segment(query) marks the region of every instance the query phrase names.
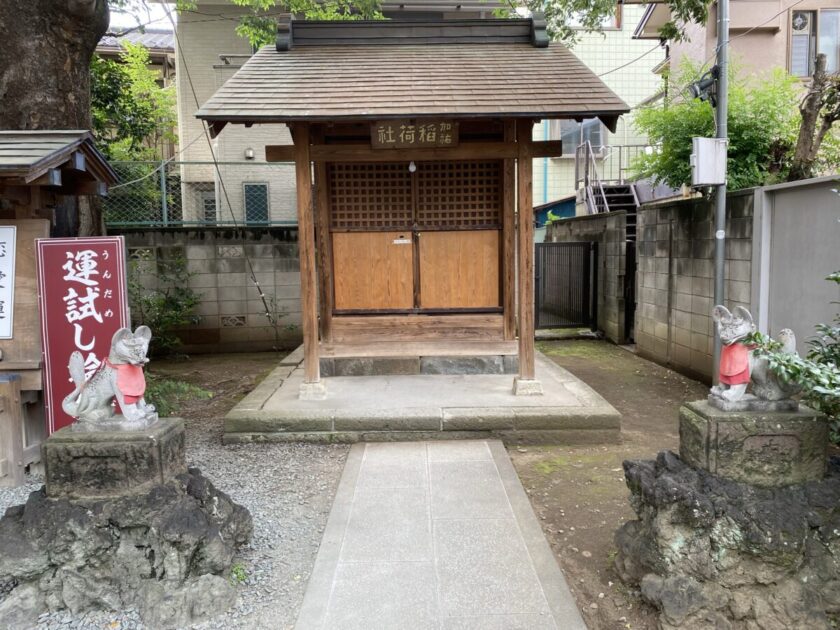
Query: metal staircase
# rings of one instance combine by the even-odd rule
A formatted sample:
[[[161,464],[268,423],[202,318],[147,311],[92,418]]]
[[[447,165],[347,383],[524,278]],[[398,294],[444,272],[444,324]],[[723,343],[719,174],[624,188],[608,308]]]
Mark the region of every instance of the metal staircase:
[[[626,174],[630,159],[645,147],[633,145],[603,147],[596,153],[588,141],[577,146],[575,167],[576,173],[576,188],[590,215],[622,210],[626,212],[626,238],[630,241],[636,241],[636,219],[639,202],[634,183],[627,181]]]

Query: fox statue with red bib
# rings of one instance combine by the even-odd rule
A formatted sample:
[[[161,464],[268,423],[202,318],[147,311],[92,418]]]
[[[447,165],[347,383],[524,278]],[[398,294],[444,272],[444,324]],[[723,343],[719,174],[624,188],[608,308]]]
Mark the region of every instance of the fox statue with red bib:
[[[718,408],[727,411],[749,410],[768,411],[796,410],[799,404],[790,397],[799,391],[799,387],[780,378],[770,369],[767,359],[754,353],[755,346],[750,345],[744,340],[757,329],[750,312],[741,306],[735,307],[731,313],[726,307],[719,305],[714,307],[712,314],[722,345],[719,368],[719,384],[711,388],[709,403]],[[782,352],[797,354],[795,335],[789,328],[779,332],[779,341],[782,345]],[[751,393],[746,392],[751,383]]]
[[[65,412],[79,420],[72,425],[74,430],[85,431],[142,430],[157,422],[158,416],[153,405],[146,404],[144,397],[146,386],[143,367],[148,361],[147,354],[152,334],[148,326],[140,326],[133,332],[127,328],[119,329],[113,337],[109,356],[90,377],[86,379],[83,356],[77,351],[71,355],[68,368],[75,387],[74,391],[63,400],[62,407]],[[115,401],[120,413],[115,414]]]

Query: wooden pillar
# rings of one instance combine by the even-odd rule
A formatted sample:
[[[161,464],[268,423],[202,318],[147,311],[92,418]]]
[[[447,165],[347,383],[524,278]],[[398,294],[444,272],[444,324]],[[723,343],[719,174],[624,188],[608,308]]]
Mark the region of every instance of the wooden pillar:
[[[23,444],[23,424],[20,387],[21,383],[19,375],[7,373],[0,375],[0,486],[7,486],[16,487],[22,484],[24,479]]]
[[[304,352],[304,381],[301,388],[300,397],[306,399],[320,399],[326,396],[320,380],[318,325],[315,235],[312,196],[312,183],[310,153],[310,128],[308,123],[295,123],[291,128],[295,148],[296,186],[299,252],[301,285],[301,312]]]
[[[518,263],[518,314],[519,336],[519,374],[514,384],[514,393],[521,395],[533,395],[543,393],[540,384],[535,380],[534,349],[535,324],[534,311],[534,228],[532,181],[533,176],[531,147],[533,122],[529,120],[518,120],[516,127],[517,133],[518,223],[517,245]]]
[[[503,280],[503,328],[505,340],[514,340],[516,335],[515,329],[516,309],[516,211],[516,164],[515,159],[504,159],[503,164],[503,191],[502,220],[503,228],[502,235],[503,243],[502,250],[503,262],[502,266]],[[516,123],[514,119],[504,121],[504,142],[509,143],[514,143],[516,139]]]
[[[315,216],[317,251],[317,273],[319,292],[319,309],[320,337],[322,341],[328,342],[332,341],[332,332],[331,328],[333,304],[332,271],[332,265],[330,235],[330,218],[327,164],[323,162],[316,162],[314,166]],[[323,142],[323,131],[318,131],[313,134],[313,141],[318,142]]]

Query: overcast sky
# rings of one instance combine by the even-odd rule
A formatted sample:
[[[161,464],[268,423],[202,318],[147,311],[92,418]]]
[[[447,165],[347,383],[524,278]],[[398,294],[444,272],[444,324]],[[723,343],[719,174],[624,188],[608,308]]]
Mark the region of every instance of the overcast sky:
[[[147,4],[148,8],[143,8],[133,15],[111,11],[110,29],[114,31],[122,30],[136,26],[138,23],[146,25],[149,28],[159,30],[173,30],[162,4]],[[170,5],[173,17],[177,20],[177,14],[174,9],[174,5]]]

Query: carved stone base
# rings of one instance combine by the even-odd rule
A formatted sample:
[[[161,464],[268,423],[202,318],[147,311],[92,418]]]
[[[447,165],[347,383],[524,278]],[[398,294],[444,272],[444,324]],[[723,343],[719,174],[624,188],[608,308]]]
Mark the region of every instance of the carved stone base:
[[[140,431],[76,431],[69,427],[59,430],[42,444],[42,457],[45,467],[46,493],[51,498],[100,499],[148,491],[153,486],[165,483],[177,475],[186,472],[184,456],[185,437],[183,420],[177,418],[163,418],[147,429]]]
[[[327,396],[327,392],[325,384],[321,381],[313,383],[301,383],[299,393],[299,399],[306,401],[314,401],[325,400]]]
[[[793,399],[773,400],[766,400],[760,399],[750,394],[745,395],[742,399],[735,401],[728,400],[714,394],[710,394],[707,400],[711,406],[723,411],[738,411],[773,412],[796,412],[799,407],[799,403]]]
[[[704,400],[685,404],[680,411],[680,457],[688,464],[734,481],[768,487],[777,487],[821,479],[825,472],[828,438],[828,424],[824,416],[804,406],[793,412],[767,411],[721,411]]]
[[[77,419],[69,428],[72,432],[114,432],[137,431],[145,431],[149,429],[158,422],[159,418],[156,412],[144,417],[131,420],[121,414],[117,414],[105,420],[94,421],[92,422],[81,419]]]
[[[513,394],[517,396],[540,396],[544,393],[541,381],[534,379],[521,379],[517,377],[514,379],[513,388]]]

